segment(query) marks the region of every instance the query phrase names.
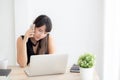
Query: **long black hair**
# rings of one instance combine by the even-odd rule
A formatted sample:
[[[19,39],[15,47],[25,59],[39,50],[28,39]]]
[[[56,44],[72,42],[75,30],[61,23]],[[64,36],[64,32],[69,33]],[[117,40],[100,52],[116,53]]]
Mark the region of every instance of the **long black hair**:
[[[40,27],[44,25],[46,26],[46,30],[44,31],[49,32],[50,32],[52,28],[52,23],[50,18],[46,15],[41,15],[37,17],[33,23],[34,25],[35,23],[35,27]],[[39,44],[37,49],[37,53],[35,54],[44,54],[48,53],[49,55],[48,49],[48,45],[49,33],[46,37],[40,40],[39,39]]]

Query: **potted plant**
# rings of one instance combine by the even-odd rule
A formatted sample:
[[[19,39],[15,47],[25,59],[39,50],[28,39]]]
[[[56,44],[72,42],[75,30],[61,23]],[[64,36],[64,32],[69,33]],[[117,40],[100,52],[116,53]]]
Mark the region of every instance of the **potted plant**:
[[[81,55],[78,60],[78,64],[80,67],[80,77],[81,79],[79,80],[95,80],[92,78],[94,78],[93,74],[94,70],[95,60],[95,56],[93,54],[89,53],[84,53],[86,54]]]

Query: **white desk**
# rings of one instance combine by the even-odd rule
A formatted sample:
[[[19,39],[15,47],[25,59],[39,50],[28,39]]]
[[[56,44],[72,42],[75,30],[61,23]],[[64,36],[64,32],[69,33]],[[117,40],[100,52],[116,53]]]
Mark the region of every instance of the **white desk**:
[[[12,66],[7,68],[13,69],[12,70],[11,73],[10,72],[10,76],[9,74],[11,80],[80,80],[80,73],[73,73],[69,72],[69,67],[67,70],[65,74],[53,75],[39,76],[33,77],[29,77],[25,74],[24,69],[25,68],[21,68],[17,66]],[[95,77],[96,77],[96,76],[95,75]]]

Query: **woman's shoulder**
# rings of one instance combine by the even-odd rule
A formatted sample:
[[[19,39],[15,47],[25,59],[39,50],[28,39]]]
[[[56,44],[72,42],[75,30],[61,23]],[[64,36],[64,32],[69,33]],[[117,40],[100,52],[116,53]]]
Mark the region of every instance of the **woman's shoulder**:
[[[53,36],[49,34],[48,35],[48,39],[53,39]]]
[[[19,42],[23,40],[24,39],[24,35],[22,35],[18,37],[17,40]]]
[[[24,35],[19,36],[23,39],[24,39]]]
[[[53,36],[49,34],[48,37],[48,43],[52,44],[51,43],[53,44],[54,40],[54,37]]]

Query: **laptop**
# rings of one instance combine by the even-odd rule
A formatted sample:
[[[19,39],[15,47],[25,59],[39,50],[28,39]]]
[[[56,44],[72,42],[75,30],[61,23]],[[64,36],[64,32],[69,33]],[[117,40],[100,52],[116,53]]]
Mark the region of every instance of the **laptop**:
[[[48,55],[35,55],[31,56],[30,61],[30,65],[25,69],[25,73],[29,76],[33,76],[46,75],[56,74],[65,73],[66,71],[67,64],[68,58],[68,54],[52,54]]]

